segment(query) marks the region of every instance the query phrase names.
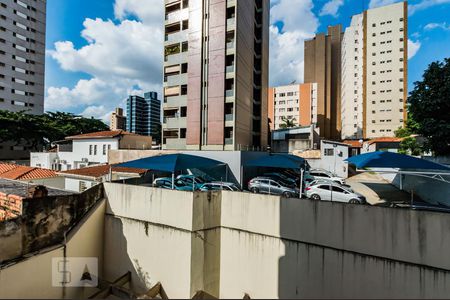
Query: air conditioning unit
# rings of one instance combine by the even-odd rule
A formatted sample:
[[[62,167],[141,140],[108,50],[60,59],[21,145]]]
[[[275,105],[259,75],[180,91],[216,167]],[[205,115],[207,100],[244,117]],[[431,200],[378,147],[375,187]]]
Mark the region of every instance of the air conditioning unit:
[[[89,159],[87,158],[82,158],[82,162],[84,163],[88,163],[89,161]]]

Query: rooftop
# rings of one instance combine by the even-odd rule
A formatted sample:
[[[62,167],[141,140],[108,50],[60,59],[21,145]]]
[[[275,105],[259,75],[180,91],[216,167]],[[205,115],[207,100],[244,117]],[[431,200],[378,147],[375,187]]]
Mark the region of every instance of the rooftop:
[[[97,138],[95,139],[109,138],[113,138],[125,135],[137,135],[123,130],[116,130],[114,131],[105,131],[89,133],[66,137],[66,140],[90,139]]]
[[[80,169],[76,169],[60,172],[58,173],[62,175],[68,174],[69,175],[73,175],[89,177],[98,178],[109,174],[111,168],[112,168],[112,172],[117,173],[124,173],[139,174],[139,175],[143,174],[148,170],[142,169],[121,167],[113,165],[101,165],[99,166],[89,167]]]
[[[0,178],[15,180],[27,180],[47,178],[51,178],[57,176],[55,172],[51,170],[25,166],[12,164],[0,164]]]
[[[0,178],[0,193],[2,193],[8,195],[15,195],[23,198],[27,198],[28,196],[28,189],[30,186],[29,184],[17,181],[9,180]],[[55,189],[47,187],[48,192],[48,196],[62,196],[76,194],[73,192],[69,192],[62,190]]]
[[[359,140],[347,140],[343,141],[343,143],[348,145],[353,148],[362,148],[362,145]]]
[[[367,142],[371,145],[375,143],[399,143],[403,141],[403,138],[398,138],[387,137],[383,137],[379,138],[373,139]]]

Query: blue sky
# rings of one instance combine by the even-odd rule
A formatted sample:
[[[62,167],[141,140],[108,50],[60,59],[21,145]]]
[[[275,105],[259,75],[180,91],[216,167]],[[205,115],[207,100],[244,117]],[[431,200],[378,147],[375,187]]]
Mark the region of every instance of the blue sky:
[[[126,96],[131,93],[138,94],[148,90],[161,91],[162,79],[162,44],[163,0],[48,0],[47,31],[46,109],[72,112],[105,119],[115,106],[123,106]],[[317,32],[325,31],[328,25],[341,24],[345,27],[349,25],[351,16],[371,7],[400,1],[396,0],[272,0],[271,7],[271,62],[271,72],[270,76],[272,85],[284,84],[294,81],[303,82],[303,42]],[[409,39],[418,50],[409,61],[409,84],[411,89],[414,81],[420,80],[422,73],[430,62],[450,56],[450,0],[410,0]]]

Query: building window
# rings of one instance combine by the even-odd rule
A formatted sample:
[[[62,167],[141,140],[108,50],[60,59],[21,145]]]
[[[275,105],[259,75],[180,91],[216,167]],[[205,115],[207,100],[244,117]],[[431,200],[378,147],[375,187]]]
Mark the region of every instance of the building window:
[[[97,155],[97,145],[94,145],[94,155]]]
[[[93,151],[93,145],[89,145],[89,155],[92,155]]]
[[[103,145],[103,155],[106,155],[107,153],[107,145]]]
[[[82,181],[80,181],[79,184],[79,191],[82,192],[86,191],[87,189],[86,182]]]
[[[327,156],[334,156],[334,149],[325,149],[324,151],[324,155]]]

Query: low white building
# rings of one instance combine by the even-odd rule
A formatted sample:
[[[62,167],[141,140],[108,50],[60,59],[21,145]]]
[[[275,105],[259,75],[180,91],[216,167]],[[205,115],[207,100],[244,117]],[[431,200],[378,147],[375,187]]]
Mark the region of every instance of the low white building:
[[[108,163],[108,154],[110,150],[119,150],[123,149],[136,150],[148,150],[152,148],[152,137],[138,135],[126,132],[121,129],[116,131],[110,131],[98,132],[68,137],[63,141],[56,142],[57,148],[57,152],[37,153],[30,153],[30,163],[32,167],[40,167],[60,171],[83,168],[88,166],[104,164]]]
[[[104,182],[134,178],[138,178],[145,174],[147,170],[141,169],[119,167],[111,165],[100,165],[78,169],[74,169],[61,172],[57,174],[65,179],[65,190],[77,192],[82,192],[96,185]]]
[[[350,145],[338,142],[323,140],[321,143],[321,149],[319,150],[295,151],[293,154],[306,159],[310,165],[314,169],[323,169],[334,173],[338,176],[344,178],[348,178],[348,164],[346,161],[349,157],[349,151]]]

